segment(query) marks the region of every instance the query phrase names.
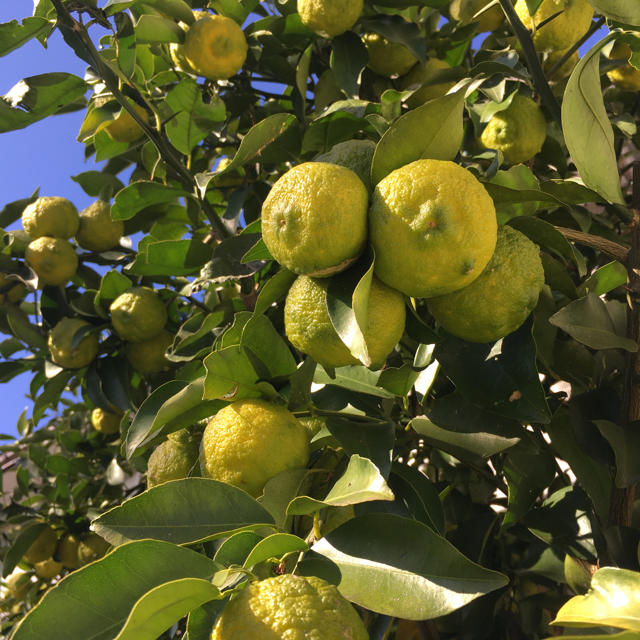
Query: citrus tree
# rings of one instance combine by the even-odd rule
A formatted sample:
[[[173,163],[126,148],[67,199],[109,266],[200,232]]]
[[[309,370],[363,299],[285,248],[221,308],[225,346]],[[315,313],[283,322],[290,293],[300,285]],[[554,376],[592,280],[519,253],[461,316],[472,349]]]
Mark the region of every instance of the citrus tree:
[[[17,483],[2,505],[2,635],[12,639],[428,639],[640,637],[640,508],[634,492],[640,476],[640,156],[640,7],[636,0],[271,0],[93,0],[35,0],[33,15],[0,26],[0,54],[18,56],[23,43],[58,31],[88,69],[83,79],[63,71],[26,78],[0,98],[0,133],[74,110],[86,112],[77,140],[100,166],[73,177],[95,202],[82,211],[57,194],[36,194],[3,205],[0,289],[1,381],[30,371],[32,407],[18,422],[19,439],[1,448]]]

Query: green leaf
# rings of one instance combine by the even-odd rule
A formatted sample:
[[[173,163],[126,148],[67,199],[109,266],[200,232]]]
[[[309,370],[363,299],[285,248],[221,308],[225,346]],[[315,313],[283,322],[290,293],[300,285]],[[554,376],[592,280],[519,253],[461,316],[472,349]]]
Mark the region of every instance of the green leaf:
[[[159,15],[142,14],[135,25],[135,32],[137,43],[169,43],[174,42],[179,43],[184,40],[184,33],[177,23],[170,19],[165,18]]]
[[[248,569],[273,558],[280,560],[285,556],[291,553],[308,551],[308,545],[302,539],[297,536],[285,533],[275,533],[263,539],[255,545],[244,562],[243,566]]]
[[[398,15],[390,15],[380,14],[372,19],[364,19],[360,21],[363,28],[366,32],[371,32],[378,33],[389,41],[404,45],[408,50],[412,52],[417,59],[422,62],[426,62],[426,42],[418,27],[415,23],[408,21]]]
[[[71,74],[62,72],[54,72],[25,78],[18,83],[5,95],[0,98],[0,133],[20,129],[60,111],[65,107],[83,97],[87,89],[87,84],[80,78]]]
[[[604,567],[595,572],[591,581],[591,587],[586,595],[573,597],[561,608],[552,624],[572,627],[595,626],[610,626],[640,632],[640,572],[612,567]]]
[[[295,273],[283,268],[267,280],[260,290],[254,310],[254,314],[261,314],[266,312],[275,302],[284,297],[297,277]]]
[[[589,0],[589,2],[598,12],[602,14],[610,20],[638,27],[640,27],[640,7],[635,0]]]
[[[626,487],[636,484],[640,481],[640,457],[638,453],[640,449],[640,434],[637,428],[637,423],[624,427],[607,420],[593,420],[601,433],[611,446],[615,455],[615,466],[616,472],[615,481],[616,487]]]
[[[601,267],[600,267],[579,286],[578,293],[581,295],[592,293],[598,296],[602,295],[626,283],[628,277],[626,268],[619,262],[613,261]]]
[[[91,528],[112,544],[120,545],[132,540],[148,538],[170,541],[176,544],[191,544],[226,536],[235,531],[255,529],[273,524],[273,520],[266,510],[242,490],[230,485],[207,478],[187,478],[157,485],[141,494],[127,500],[93,520]]]
[[[410,425],[416,432],[421,434],[431,445],[441,449],[463,459],[468,458],[468,453],[483,458],[488,458],[494,455],[512,447],[518,443],[520,439],[516,437],[506,437],[484,432],[469,432],[463,433],[441,428],[437,426],[426,417],[418,416],[411,421]]]
[[[597,634],[587,633],[580,635],[571,635],[563,634],[563,640],[639,640],[640,636],[636,632],[630,631],[623,631],[623,632],[611,634]],[[546,640],[555,640],[558,636],[554,636],[543,639]]]
[[[372,184],[376,184],[395,169],[421,158],[445,160],[453,160],[457,154],[463,139],[463,113],[465,90],[460,90],[455,93],[436,98],[398,118],[385,133],[376,148],[371,169]]]
[[[22,620],[12,635],[13,640],[112,640],[125,623],[136,602],[152,589],[165,583],[183,578],[197,578],[208,581],[217,570],[214,562],[202,554],[164,542],[149,540],[143,540],[124,545],[116,549],[100,560],[75,571],[46,592],[38,604]]]
[[[123,183],[115,176],[107,172],[91,170],[70,177],[72,180],[80,185],[87,195],[94,197],[98,197],[106,188],[111,188],[113,194],[124,188]]]
[[[222,541],[215,554],[214,561],[220,565],[227,567],[231,565],[237,565],[242,566],[251,551],[263,538],[252,531],[241,531],[229,536],[226,540]]]
[[[251,128],[243,138],[238,150],[233,158],[223,171],[202,173],[196,175],[196,182],[203,195],[212,178],[237,169],[258,155],[268,146],[284,133],[296,120],[294,114],[278,113],[265,118]]]
[[[115,640],[156,640],[160,635],[192,610],[209,601],[223,597],[219,590],[207,580],[196,578],[187,577],[168,582],[158,586],[149,591],[137,601],[120,633],[116,636]]]
[[[140,181],[129,185],[116,194],[111,210],[111,217],[115,220],[128,220],[132,218],[143,209],[149,206],[173,202],[180,198],[187,197],[190,195],[180,189],[170,187],[159,183],[147,181]]]
[[[129,278],[116,271],[109,271],[102,277],[99,289],[95,296],[94,303],[96,310],[98,310],[104,318],[108,318],[107,310],[111,302],[121,294],[132,287],[132,282]]]
[[[617,334],[614,322],[603,300],[594,293],[590,293],[586,296],[570,303],[559,311],[549,318],[549,322],[563,330],[579,342],[595,349],[615,349],[619,348],[633,353],[637,351],[638,347],[634,341],[624,336]]]
[[[288,529],[287,524],[291,519],[286,515],[286,510],[291,500],[301,492],[301,487],[303,487],[308,476],[308,469],[294,469],[280,473],[268,480],[264,488],[263,494],[259,499],[260,504],[269,512],[274,519],[277,527],[283,530]]]
[[[339,88],[350,98],[358,98],[360,89],[360,77],[369,60],[366,48],[360,37],[353,32],[349,31],[332,40],[330,60],[330,65],[336,79]]]
[[[52,22],[41,17],[27,17],[23,19],[21,24],[16,20],[6,23],[0,24],[0,56],[3,56],[20,47],[33,38],[45,35],[52,30],[53,26]]]
[[[21,528],[19,533],[7,551],[2,563],[2,577],[6,578],[20,562],[23,556],[30,546],[49,525],[45,522],[38,521],[34,521],[26,524]]]
[[[382,372],[377,372],[371,371],[359,365],[341,367],[335,370],[335,377],[330,377],[323,367],[317,366],[314,379],[315,384],[323,384],[332,385],[359,392],[385,398],[394,398],[394,394],[386,390],[377,384]]]
[[[323,500],[317,500],[304,495],[294,499],[287,508],[287,515],[300,515],[313,513],[329,506],[345,506],[377,500],[390,501],[394,500],[394,495],[376,466],[370,459],[354,454],[350,458],[346,471],[332,488]]]
[[[170,276],[189,275],[198,272],[211,257],[212,251],[211,246],[202,242],[198,239],[182,239],[176,240],[150,241],[139,247],[138,253],[134,262],[126,267],[126,272],[135,275],[155,276],[162,275]]]
[[[312,550],[338,565],[341,576],[338,588],[347,599],[374,612],[410,620],[425,620],[445,615],[460,608],[478,597],[507,585],[508,579],[500,573],[486,569],[468,559],[446,540],[421,523],[389,514],[370,514],[349,520],[313,546]]]
[[[184,79],[170,90],[166,96],[165,102],[173,112],[174,116],[170,118],[166,124],[166,130],[170,141],[177,150],[184,154],[189,154],[197,144],[203,140],[219,123],[224,121],[226,113],[224,104],[221,99],[214,98],[211,102],[204,104],[202,98],[202,91],[194,79]]]
[[[573,71],[567,83],[562,104],[562,125],[566,143],[572,158],[586,186],[594,190],[612,203],[624,204],[614,145],[614,133],[604,105],[600,81],[600,50],[613,36],[609,35],[595,45],[580,60]]]

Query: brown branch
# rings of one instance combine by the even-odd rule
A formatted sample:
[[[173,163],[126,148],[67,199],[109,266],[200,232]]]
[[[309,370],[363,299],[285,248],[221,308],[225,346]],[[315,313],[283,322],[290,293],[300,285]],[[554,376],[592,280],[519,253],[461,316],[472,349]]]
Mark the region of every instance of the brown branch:
[[[564,237],[579,244],[591,247],[626,265],[628,260],[629,253],[629,249],[623,245],[595,235],[589,234],[572,229],[561,227],[555,227]]]

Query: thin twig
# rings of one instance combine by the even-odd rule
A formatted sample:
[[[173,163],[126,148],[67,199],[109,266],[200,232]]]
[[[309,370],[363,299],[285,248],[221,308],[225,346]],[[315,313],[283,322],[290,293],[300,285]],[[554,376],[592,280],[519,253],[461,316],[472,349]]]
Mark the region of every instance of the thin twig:
[[[562,227],[555,227],[565,238],[583,245],[591,247],[609,256],[625,265],[627,264],[629,251],[625,246],[598,236],[581,232],[576,230]]]

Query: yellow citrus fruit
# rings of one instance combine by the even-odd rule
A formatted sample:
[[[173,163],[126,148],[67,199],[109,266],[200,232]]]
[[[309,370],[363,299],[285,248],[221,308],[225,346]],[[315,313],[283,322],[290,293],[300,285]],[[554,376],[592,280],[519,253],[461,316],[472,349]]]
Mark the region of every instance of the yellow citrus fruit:
[[[326,162],[346,167],[358,175],[369,192],[372,190],[371,179],[371,167],[376,145],[372,140],[348,140],[335,145],[326,153],[317,156],[313,161],[322,162]]]
[[[527,0],[517,0],[515,10],[523,24],[533,32],[533,40],[536,50],[543,51],[567,49],[580,39],[589,29],[593,16],[593,9],[588,0],[543,0],[533,16],[529,14]],[[539,28],[536,26],[559,13],[557,16]]]
[[[72,534],[67,534],[61,538],[54,558],[70,569],[76,569],[81,565],[78,556],[79,539]]]
[[[144,136],[144,132],[140,126],[129,112],[123,108],[115,120],[105,127],[105,130],[113,140],[120,142],[134,142],[140,139]],[[133,101],[128,101],[133,109],[145,123],[149,123],[149,115],[146,109]]]
[[[285,407],[272,404],[260,399],[238,400],[222,409],[210,419],[204,432],[201,447],[201,470],[209,477],[239,487],[253,496],[258,496],[269,479],[286,470],[305,467],[308,461],[309,449],[307,431]]]
[[[27,292],[27,289],[23,282],[7,273],[0,273],[0,304],[8,303],[11,304],[16,304],[23,300]]]
[[[214,627],[211,640],[282,640],[286,638],[294,639],[351,640],[368,640],[369,636],[363,623],[355,609],[339,592],[336,587],[320,578],[285,574],[251,583],[227,604]]]
[[[150,339],[138,342],[129,343],[126,348],[126,356],[132,367],[137,371],[143,374],[150,374],[160,372],[169,367],[170,361],[166,358],[165,353],[168,348],[173,342],[173,336],[168,332],[164,330]]]
[[[119,432],[122,413],[116,413],[104,410],[98,407],[92,410],[90,420],[93,427],[98,431],[107,435],[114,434]]]
[[[514,98],[510,106],[506,109],[495,114],[488,122],[479,139],[481,145],[487,148],[501,150],[507,161],[513,164],[527,162],[541,150],[546,136],[546,122],[540,107],[528,97],[518,94]]]
[[[455,292],[428,300],[429,311],[448,332],[467,341],[483,343],[496,341],[519,328],[536,305],[544,282],[544,273],[538,247],[522,233],[508,226],[499,228],[495,252],[481,275],[468,286]]]
[[[636,68],[629,63],[608,72],[607,75],[610,81],[619,88],[628,91],[640,91],[640,70]],[[624,59],[629,60],[632,54],[631,46],[623,42],[616,42],[609,56],[610,59]]]
[[[112,248],[118,244],[124,232],[124,223],[120,220],[113,220],[110,215],[111,207],[107,202],[98,200],[83,210],[80,214],[80,225],[75,237],[78,244],[83,248],[91,251],[102,252]]]
[[[31,242],[27,247],[25,254],[25,260],[37,275],[40,285],[62,286],[69,282],[75,274],[78,266],[78,258],[72,245],[65,239],[43,236]]]
[[[412,297],[430,297],[454,291],[471,283],[482,271],[493,254],[496,241],[497,225],[494,204],[484,187],[471,172],[450,161],[430,160],[417,160],[388,174],[375,188],[370,213],[370,238],[376,254],[375,275],[388,285]]]
[[[79,225],[78,212],[74,204],[65,198],[61,197],[40,197],[24,209],[22,215],[22,226],[33,240],[45,236],[67,239],[75,235]]]
[[[331,37],[339,35],[350,29],[359,18],[363,8],[363,0],[297,0],[297,10],[303,23],[312,31],[325,37]]]
[[[548,80],[557,82],[568,78],[575,67],[579,60],[579,56],[576,50],[559,69],[551,76],[548,75],[549,73],[560,59],[564,56],[567,51],[568,50],[550,51],[543,64],[543,69],[548,76]]]
[[[499,6],[494,6],[483,12],[474,19],[474,15],[478,14],[491,0],[453,0],[450,5],[449,10],[452,17],[457,21],[465,23],[475,21],[478,25],[478,31],[483,32],[494,31],[501,25],[504,20],[504,14],[502,10]]]
[[[58,539],[57,535],[54,529],[47,525],[42,531],[35,540],[29,547],[25,553],[24,558],[28,563],[33,565],[44,560],[51,557],[55,551],[57,545]]]
[[[288,293],[285,305],[285,331],[290,342],[300,351],[311,356],[323,366],[332,368],[356,364],[360,363],[350,352],[337,333],[332,324],[327,307],[327,289],[330,281],[301,276],[293,284]],[[368,307],[367,325],[363,332],[371,362],[371,368],[381,368],[403,333],[405,322],[405,307],[403,295],[374,278],[371,285]]]
[[[345,269],[361,254],[366,242],[368,192],[360,179],[353,171],[341,166],[325,162],[306,162],[292,168],[279,178],[273,186],[262,207],[262,234],[266,246],[277,261],[295,273],[320,277],[329,276]]]
[[[110,546],[109,543],[100,536],[94,533],[90,533],[79,543],[77,553],[79,565],[84,565],[99,559],[105,555]]]
[[[364,34],[363,39],[369,56],[368,67],[376,73],[383,76],[390,77],[397,75],[403,75],[409,71],[418,60],[413,53],[402,44],[391,41],[377,33],[372,33]]]
[[[121,338],[133,342],[141,342],[152,338],[160,333],[166,324],[168,316],[164,303],[153,289],[146,287],[134,287],[124,292],[113,301],[110,307],[113,327]]]
[[[61,367],[72,369],[85,367],[95,359],[98,351],[98,335],[92,331],[84,334],[79,343],[73,347],[74,337],[78,331],[92,326],[87,322],[76,318],[62,318],[49,334],[48,343],[52,361]]]
[[[183,57],[187,64],[196,74],[212,80],[219,80],[226,79],[236,74],[241,68],[245,61],[248,49],[247,41],[241,28],[233,19],[218,15],[208,15],[199,19],[189,27],[181,51]]]
[[[407,105],[411,108],[416,108],[429,101],[445,95],[456,83],[455,81],[443,81],[437,79],[438,75],[445,71],[450,70],[451,66],[445,61],[435,58],[431,58],[425,63],[421,63],[413,67],[409,73],[403,78],[402,87],[405,90],[414,85],[421,86],[417,91],[406,100]]]
[[[151,487],[168,481],[182,479],[188,477],[191,472],[197,471],[197,465],[199,453],[199,445],[186,430],[181,430],[170,435],[167,440],[158,445],[150,455],[147,466],[147,486]]]
[[[35,564],[34,566],[36,575],[44,580],[49,580],[59,575],[63,567],[62,563],[58,562],[52,558],[48,558]]]

